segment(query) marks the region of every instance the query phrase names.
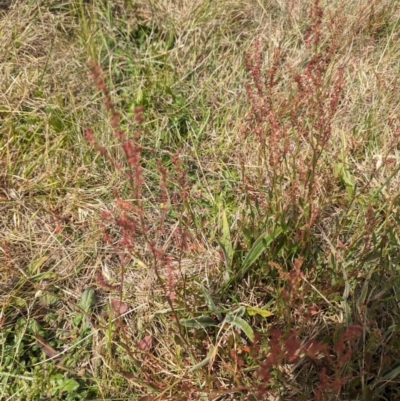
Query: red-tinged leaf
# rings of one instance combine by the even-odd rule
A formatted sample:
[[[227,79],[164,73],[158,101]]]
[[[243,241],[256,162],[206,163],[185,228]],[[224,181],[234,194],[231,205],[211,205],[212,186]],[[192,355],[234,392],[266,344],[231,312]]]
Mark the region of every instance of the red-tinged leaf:
[[[112,285],[107,282],[104,277],[101,271],[99,269],[96,273],[96,277],[97,281],[101,287],[106,288],[112,290],[118,289],[119,286],[117,285]]]
[[[117,320],[115,322],[117,327],[123,329],[127,326],[119,319],[115,319]]]
[[[133,374],[129,372],[123,371],[121,372],[124,377],[129,380],[133,380],[137,378],[136,375]]]
[[[149,336],[145,336],[137,345],[138,348],[144,351],[148,351],[150,350],[152,346],[153,338],[151,335],[147,335]]]
[[[111,299],[111,304],[114,311],[118,316],[123,314],[127,312],[129,308],[127,304],[117,299]]]
[[[47,357],[52,358],[53,358],[59,361],[62,359],[61,356],[56,357],[59,353],[53,348],[48,344],[46,342],[44,338],[37,334],[35,336],[37,342],[39,346],[46,355]]]

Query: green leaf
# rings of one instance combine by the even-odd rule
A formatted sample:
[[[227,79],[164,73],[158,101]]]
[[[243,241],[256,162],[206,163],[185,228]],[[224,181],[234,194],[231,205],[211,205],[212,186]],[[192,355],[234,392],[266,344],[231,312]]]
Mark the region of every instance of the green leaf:
[[[52,386],[51,393],[53,396],[60,392],[61,393],[68,392],[66,393],[71,393],[75,391],[79,388],[79,383],[75,380],[71,378],[66,378],[61,374],[56,374],[51,377],[50,381]]]
[[[232,313],[228,313],[225,318],[225,322],[233,325],[240,329],[248,338],[250,341],[254,342],[254,332],[250,325],[243,319],[240,317]]]
[[[341,131],[342,146],[341,153],[341,162],[338,162],[334,167],[334,176],[340,180],[345,187],[349,195],[349,196],[353,196],[355,187],[355,179],[350,172],[348,167],[349,163],[348,162],[346,153],[347,145],[346,136],[344,132],[345,131]]]
[[[257,260],[264,250],[265,251],[276,237],[281,234],[283,230],[279,227],[279,228],[275,229],[273,233],[268,235],[265,233],[260,236],[255,242],[246,257],[243,263],[241,270],[241,276],[243,276],[248,270]]]
[[[189,370],[189,372],[192,372],[208,364],[212,357],[214,353],[214,349],[212,346],[211,348],[208,353],[208,354],[205,359],[204,359],[200,362],[197,364],[192,366]]]
[[[65,379],[61,385],[60,388],[61,391],[66,391],[67,393],[71,393],[75,391],[79,388],[79,383],[73,379]]]
[[[400,375],[400,366],[398,362],[397,364],[396,364],[390,368],[391,370],[386,373],[386,371],[383,375],[379,381],[382,382],[388,381],[386,382],[397,380]]]
[[[88,288],[84,290],[82,294],[81,299],[78,305],[81,309],[87,313],[89,313],[90,312],[92,307],[95,303],[95,290],[92,288]]]
[[[395,168],[395,169],[391,174],[383,183],[379,188],[375,191],[373,196],[376,197],[382,192],[385,187],[389,184],[392,179],[400,170],[400,165]]]
[[[219,244],[223,253],[225,265],[225,281],[229,280],[231,272],[231,268],[234,252],[232,244],[229,225],[225,210],[223,205],[219,206],[222,210],[221,214],[222,226],[222,235],[220,241],[218,241]]]
[[[217,322],[209,316],[207,316],[203,315],[196,318],[186,319],[180,319],[180,324],[185,327],[190,328],[205,328],[213,326],[218,326],[218,322]]]
[[[204,287],[202,284],[202,290],[206,300],[209,310],[213,312],[217,316],[219,320],[222,320],[222,316],[219,310],[216,306],[211,296]]]
[[[76,327],[80,325],[84,317],[85,316],[81,313],[77,313],[73,319],[73,323]]]
[[[249,316],[260,315],[263,317],[268,317],[272,315],[273,315],[273,313],[267,310],[262,309],[257,307],[248,306],[247,308],[246,306],[246,312],[247,312]]]
[[[224,259],[225,267],[225,271],[224,280],[227,281],[229,280],[231,275],[231,271],[230,267],[231,265],[229,261],[229,257],[225,247],[221,242],[217,240],[218,243],[222,251]]]
[[[229,313],[236,316],[244,317],[243,316],[245,315],[246,311],[245,307],[243,306],[239,306],[238,308],[231,312]]]
[[[355,181],[354,177],[351,174],[349,170],[344,163],[340,162],[335,165],[334,169],[334,173],[335,177],[339,178],[342,183],[345,187],[350,197],[351,196],[352,196],[354,191]]]
[[[222,232],[221,243],[224,245],[228,259],[230,265],[231,261],[232,262],[234,251],[232,245],[232,244],[229,225],[225,210],[224,208],[222,211]]]
[[[263,251],[267,250],[272,241],[276,239],[283,231],[281,227],[277,227],[271,234],[263,233],[254,243],[252,247],[248,253],[239,271],[235,273],[235,275],[225,284],[224,288],[228,287],[232,283],[240,279],[247,273],[250,268],[258,259],[263,252]]]

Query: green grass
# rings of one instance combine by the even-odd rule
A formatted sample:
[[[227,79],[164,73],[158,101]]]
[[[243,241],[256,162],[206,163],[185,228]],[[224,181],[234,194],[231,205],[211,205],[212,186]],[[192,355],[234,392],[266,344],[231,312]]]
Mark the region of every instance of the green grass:
[[[394,400],[399,397],[399,262],[399,114],[398,75],[400,6],[395,0],[321,2],[322,20],[315,1],[290,2],[222,0],[214,2],[45,0],[34,2],[16,0],[8,9],[0,10],[0,241],[0,399],[8,400]],[[99,66],[113,105],[107,107],[102,86],[92,77],[89,60]],[[126,138],[114,134],[119,128],[135,141],[129,151],[140,153],[140,161],[129,161],[122,145]],[[118,127],[113,126],[112,106],[120,114]],[[93,143],[84,139],[89,127],[94,131]],[[107,158],[92,145],[105,146]],[[135,114],[142,105],[144,123]]]

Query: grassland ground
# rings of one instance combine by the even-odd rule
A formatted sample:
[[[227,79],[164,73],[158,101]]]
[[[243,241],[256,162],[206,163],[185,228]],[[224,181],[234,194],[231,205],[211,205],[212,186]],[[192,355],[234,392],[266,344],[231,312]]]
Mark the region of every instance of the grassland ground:
[[[254,0],[183,1],[143,0],[0,0],[0,400],[215,400],[400,400],[399,200],[400,140],[400,3],[394,0],[302,1]]]

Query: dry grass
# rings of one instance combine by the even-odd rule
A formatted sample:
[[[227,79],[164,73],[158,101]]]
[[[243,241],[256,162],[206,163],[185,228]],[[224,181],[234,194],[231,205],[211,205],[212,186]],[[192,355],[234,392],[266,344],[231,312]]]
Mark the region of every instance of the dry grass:
[[[40,0],[26,2],[14,1],[7,10],[0,7],[0,290],[1,312],[0,359],[0,398],[10,400],[39,400],[120,399],[139,400],[398,399],[398,247],[399,127],[398,68],[400,7],[392,0],[320,2],[324,12],[320,38],[310,48],[306,39],[316,1],[291,2],[261,0],[181,1],[122,1]],[[310,54],[329,54],[323,74],[301,92],[296,73],[310,80]],[[260,80],[264,93],[249,98],[248,84],[257,93],[256,69],[273,75],[274,47],[281,49],[276,62],[276,86]],[[114,136],[119,129],[136,139],[141,161],[129,162],[123,149],[124,135]],[[319,105],[325,96],[329,130],[326,140],[318,136]],[[88,59],[101,66],[104,86],[91,77]],[[127,168],[144,182],[139,192],[127,180]],[[337,79],[343,84],[335,108],[329,100]],[[114,110],[104,102],[104,88],[108,88]],[[144,106],[143,124],[131,113]],[[108,159],[92,146],[106,146]],[[270,95],[273,100],[265,110],[260,106]],[[90,127],[93,131],[92,143],[84,139]],[[112,115],[117,111],[121,114],[117,125]],[[260,53],[259,64],[255,58],[257,42]],[[274,128],[272,110],[280,128]],[[317,37],[318,25],[311,32]]]

